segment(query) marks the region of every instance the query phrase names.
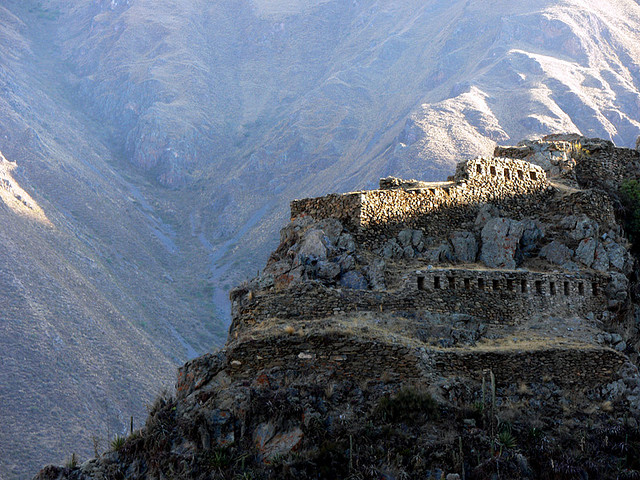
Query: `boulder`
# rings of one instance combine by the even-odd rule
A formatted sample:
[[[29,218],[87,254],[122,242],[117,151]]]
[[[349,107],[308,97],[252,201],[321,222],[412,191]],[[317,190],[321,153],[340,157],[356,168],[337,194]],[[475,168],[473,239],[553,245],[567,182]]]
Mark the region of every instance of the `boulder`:
[[[352,270],[347,272],[341,276],[340,281],[340,285],[345,288],[361,290],[364,290],[368,288],[368,284],[367,280],[363,274],[357,271]]]
[[[536,222],[530,219],[526,219],[521,222],[523,226],[523,233],[520,242],[520,248],[523,254],[527,255],[536,250],[539,240],[545,236],[542,230]]]
[[[413,230],[407,229],[400,231],[398,235],[398,239],[402,247],[406,247],[410,245],[411,245],[412,241],[413,234]]]
[[[341,268],[339,263],[330,261],[319,261],[316,266],[317,268],[316,273],[317,277],[323,280],[330,281],[334,280],[341,272]]]
[[[412,246],[411,245],[407,245],[403,250],[403,257],[409,259],[416,257],[415,256],[415,252]]]
[[[300,264],[308,264],[327,259],[328,250],[325,244],[326,240],[326,237],[323,231],[318,229],[311,229],[305,233],[301,241],[298,253],[298,260]]]
[[[352,270],[355,268],[356,264],[355,258],[351,255],[343,255],[343,256],[339,258],[339,263],[341,270],[343,274],[348,271]]]
[[[254,433],[254,439],[255,445],[261,457],[266,460],[272,459],[277,456],[286,455],[299,445],[303,437],[303,431],[298,427],[283,433],[277,432],[275,427],[271,422],[259,424]]]
[[[423,231],[421,230],[413,230],[412,233],[412,244],[414,247],[418,247],[422,242],[423,238]]]
[[[598,233],[598,227],[599,229],[599,224],[585,215],[581,215],[576,220],[576,224],[574,229],[570,235],[576,240],[581,240],[590,237],[596,237]]]
[[[352,235],[347,233],[342,233],[337,242],[338,248],[347,252],[348,253],[353,253],[356,249],[356,245],[354,239]]]
[[[468,263],[475,262],[477,255],[478,247],[475,235],[472,232],[464,231],[456,232],[451,236],[451,244],[453,245],[454,255],[458,261]]]
[[[604,272],[608,271],[609,267],[609,258],[606,250],[604,246],[600,243],[598,243],[595,250],[594,257],[594,261],[592,265],[592,268],[599,271]]]
[[[365,274],[367,278],[369,284],[373,290],[383,290],[386,288],[384,270],[385,272],[385,264],[384,260],[378,258],[372,261],[365,269]]]
[[[516,266],[516,255],[523,232],[523,226],[521,222],[506,218],[490,218],[482,230],[482,246],[480,260],[487,266],[491,268],[501,268],[514,269]]]
[[[626,276],[623,274],[615,272],[610,272],[610,280],[606,288],[605,293],[608,299],[608,304],[609,308],[616,308],[623,305],[628,296],[629,282]]]
[[[385,258],[393,259],[397,259],[402,257],[404,252],[402,247],[394,238],[384,244],[382,253]]]
[[[426,252],[425,256],[430,262],[435,264],[443,262],[453,262],[454,258],[453,252],[450,245],[447,243],[443,243],[438,246]]]
[[[581,241],[575,252],[576,259],[586,266],[590,267],[593,263],[595,258],[595,254],[597,243],[595,239],[591,237],[592,238],[586,238]]]
[[[319,221],[317,225],[318,229],[322,230],[332,244],[337,244],[339,237],[343,230],[343,226],[341,222],[334,218],[327,218]]]
[[[540,251],[540,257],[547,259],[550,262],[557,265],[563,265],[570,261],[572,257],[574,252],[569,248],[560,242],[554,240],[549,244],[543,247]]]
[[[621,245],[615,242],[611,241],[605,245],[605,247],[611,266],[621,271],[625,271],[627,260],[627,250]]]

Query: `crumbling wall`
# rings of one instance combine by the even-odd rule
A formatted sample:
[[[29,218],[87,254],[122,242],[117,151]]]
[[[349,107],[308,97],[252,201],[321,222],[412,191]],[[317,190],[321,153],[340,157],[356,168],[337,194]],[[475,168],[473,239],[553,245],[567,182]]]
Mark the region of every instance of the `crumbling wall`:
[[[414,312],[418,310],[436,313],[458,313],[470,315],[490,322],[513,323],[520,321],[524,315],[550,315],[560,317],[586,316],[590,312],[603,312],[607,307],[606,291],[610,276],[601,273],[585,274],[538,273],[514,270],[431,269],[412,272],[405,280],[404,287],[395,291],[376,291],[329,288],[317,282],[308,282],[280,291],[245,292],[232,298],[234,323],[231,329],[243,328],[273,317],[281,318],[304,319],[325,318],[346,313],[387,311],[402,312]]]
[[[205,355],[188,363],[179,370],[176,392],[184,398],[212,380],[222,370],[233,377],[255,378],[257,372],[277,368],[296,370],[307,373],[317,372],[321,377],[328,372],[343,378],[372,381],[389,381],[394,379],[428,381],[436,376],[462,376],[480,379],[487,370],[492,370],[498,384],[555,382],[560,385],[576,384],[586,388],[609,382],[625,361],[624,356],[608,348],[594,346],[572,347],[541,347],[529,350],[525,355],[520,349],[457,349],[418,348],[405,344],[367,338],[359,338],[350,332],[307,335],[287,334],[246,341],[228,346],[224,351],[214,355]]]

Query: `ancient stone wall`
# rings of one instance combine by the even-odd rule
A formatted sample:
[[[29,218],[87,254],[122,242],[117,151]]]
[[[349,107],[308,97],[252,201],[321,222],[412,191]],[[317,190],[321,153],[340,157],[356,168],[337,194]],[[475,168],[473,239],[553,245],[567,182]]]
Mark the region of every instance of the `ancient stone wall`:
[[[607,274],[585,274],[538,273],[514,270],[429,269],[412,272],[405,280],[404,287],[395,291],[376,291],[328,288],[317,282],[309,282],[291,287],[280,292],[266,291],[233,296],[233,329],[249,326],[272,317],[299,319],[326,318],[335,315],[359,312],[377,312],[382,311],[407,312],[424,311],[436,313],[458,313],[470,315],[486,321],[502,323],[516,323],[526,315],[549,315],[561,317],[585,316],[590,312],[600,312],[606,310],[607,302],[605,293],[609,278]]]
[[[553,192],[542,168],[523,161],[500,158],[480,158],[461,164],[458,169],[455,182],[444,182],[427,187],[382,189],[338,195],[334,194],[319,198],[296,200],[291,203],[291,219],[307,214],[316,219],[337,218],[357,235],[359,241],[369,247],[375,247],[406,228],[421,229],[427,237],[446,236],[448,232],[474,220],[481,205],[490,202],[500,207],[516,219],[526,215]]]
[[[583,185],[590,187],[598,187],[609,184],[618,184],[626,178],[637,176],[640,159],[640,152],[627,148],[617,148],[611,141],[594,138],[588,138],[574,134],[560,134],[547,136],[540,140],[526,140],[515,146],[497,146],[494,151],[494,155],[508,157],[512,159],[523,159],[544,165],[550,174],[570,179],[574,176]]]
[[[553,381],[559,384],[575,384],[586,387],[607,383],[624,362],[624,356],[608,348],[594,346],[574,347],[541,347],[529,350],[525,355],[521,349],[459,349],[417,348],[406,344],[360,338],[349,332],[341,333],[334,332],[305,336],[287,334],[260,339],[254,339],[228,346],[223,355],[206,355],[190,362],[180,369],[176,389],[180,396],[185,397],[212,380],[221,369],[236,377],[254,377],[258,371],[274,368],[296,369],[307,374],[315,372],[321,374],[329,372],[359,380],[386,381],[393,379],[429,381],[433,375],[458,376],[480,379],[487,370],[492,370],[499,385],[524,382],[544,382]]]
[[[500,157],[494,157],[484,158],[480,157],[475,159],[464,162],[458,164],[455,176],[456,183],[465,182],[479,184],[497,184],[509,192],[516,193],[536,191],[546,188],[549,184],[546,173],[541,167],[522,160]]]
[[[519,219],[527,215],[550,195],[549,186],[543,189],[511,188],[507,189],[500,183],[485,185],[470,183],[460,183],[451,187],[409,190],[375,190],[362,194],[362,204],[360,208],[360,228],[356,233],[360,242],[369,247],[375,247],[388,238],[393,238],[402,230],[409,228],[423,231],[426,237],[446,237],[451,231],[465,228],[474,221],[482,204],[489,203],[497,205],[512,218]]]
[[[322,197],[297,200],[292,201],[290,205],[292,219],[305,215],[307,215],[317,220],[328,218],[335,218],[341,221],[346,228],[353,231],[357,231],[360,227],[360,211],[363,192],[353,192],[344,194],[333,194]]]
[[[625,361],[624,356],[610,349],[585,345],[581,347],[534,349],[524,353],[519,349],[500,351],[492,350],[480,351],[476,349],[465,350],[461,349],[454,352],[441,351],[433,353],[434,369],[444,375],[459,375],[478,378],[482,372],[490,369],[495,373],[497,384],[523,383],[552,381],[559,384],[572,384],[583,387],[601,385],[610,381]]]

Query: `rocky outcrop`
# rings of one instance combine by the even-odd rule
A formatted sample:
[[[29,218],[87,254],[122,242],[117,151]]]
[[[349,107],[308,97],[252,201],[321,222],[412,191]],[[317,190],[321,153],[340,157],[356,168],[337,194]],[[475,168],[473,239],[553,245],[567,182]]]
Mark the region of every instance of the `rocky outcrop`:
[[[502,268],[513,269],[517,266],[516,258],[520,241],[524,231],[523,225],[520,222],[504,218],[491,218],[482,229],[482,248],[480,256],[481,261],[487,266],[491,268]]]
[[[636,367],[638,334],[631,273],[633,258],[606,193],[582,188],[555,171],[548,180],[541,169],[501,159],[484,162],[479,159],[460,165],[456,179],[436,193],[424,185],[398,183],[389,189],[309,199],[292,204],[292,221],[281,231],[281,241],[262,273],[231,291],[233,321],[225,348],[191,361],[179,370],[175,396],[159,399],[144,426],[99,458],[65,468],[48,467],[37,478],[82,480],[118,476],[140,480],[172,475],[182,478],[205,478],[214,469],[223,478],[241,475],[265,478],[432,478],[487,478],[499,471],[513,478],[545,478],[559,475],[556,465],[568,465],[587,475],[616,479],[606,468],[624,462],[633,471],[625,453],[640,437],[640,376]],[[513,193],[520,172],[535,175],[544,195],[538,191]],[[449,204],[455,188],[487,201]],[[364,212],[370,199],[393,199],[382,203],[374,223]],[[433,217],[414,223],[409,214],[429,202]],[[603,432],[623,447],[609,448],[601,442]],[[582,444],[566,451],[574,435],[581,435]],[[527,211],[528,195],[536,199],[538,208]],[[528,155],[519,147],[502,154]],[[588,471],[583,466],[588,458],[596,458]],[[449,433],[455,432],[454,457]]]

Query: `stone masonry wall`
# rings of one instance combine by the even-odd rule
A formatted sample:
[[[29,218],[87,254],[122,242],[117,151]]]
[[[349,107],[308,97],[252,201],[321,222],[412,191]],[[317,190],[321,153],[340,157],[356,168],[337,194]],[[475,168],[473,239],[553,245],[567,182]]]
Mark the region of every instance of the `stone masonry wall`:
[[[558,134],[546,136],[541,140],[526,140],[515,146],[497,146],[494,151],[494,155],[517,159],[522,159],[545,165],[551,174],[569,178],[576,175],[581,184],[591,187],[597,187],[610,182],[617,185],[626,178],[635,177],[640,159],[640,152],[627,148],[617,148],[611,141],[594,138],[588,138],[575,134]]]
[[[608,382],[624,362],[624,356],[608,348],[589,346],[569,348],[556,347],[532,349],[525,356],[520,349],[440,349],[418,348],[402,344],[355,337],[352,333],[334,333],[319,335],[301,336],[289,334],[260,339],[253,339],[229,346],[218,354],[200,357],[188,363],[180,369],[176,389],[179,395],[186,396],[205,385],[222,369],[232,376],[255,378],[260,371],[275,368],[285,368],[307,373],[332,373],[357,379],[376,381],[395,376],[404,380],[429,381],[432,375],[459,376],[481,379],[484,371],[492,369],[499,385],[523,382],[545,382],[550,380],[560,384],[576,384],[582,387],[589,387]]]
[[[497,184],[502,186],[505,190],[520,193],[524,191],[530,192],[546,188],[549,184],[545,171],[539,166],[523,160],[500,157],[492,157],[486,158],[480,157],[466,162],[459,163],[456,170],[455,179],[456,183],[465,182],[479,184]]]
[[[525,382],[543,382],[549,379],[559,384],[574,384],[584,387],[600,385],[611,381],[625,361],[624,356],[610,349],[583,345],[581,348],[554,348],[531,350],[525,354],[520,350],[495,351],[459,350],[455,353],[442,351],[433,354],[435,370],[445,375],[461,375],[478,378],[482,371],[490,369],[494,372],[498,384]]]
[[[337,218],[357,235],[359,241],[369,247],[377,246],[406,228],[423,230],[426,236],[440,237],[467,222],[473,222],[482,203],[491,202],[509,212],[511,216],[518,218],[526,215],[552,192],[546,174],[541,168],[524,161],[500,158],[480,158],[461,164],[458,168],[455,182],[436,184],[429,188],[415,188],[383,189],[338,195],[334,194],[319,198],[296,200],[291,203],[291,217],[295,218],[301,215],[309,215],[318,220],[326,218]]]
[[[291,211],[291,218],[293,219],[303,215],[308,215],[317,220],[328,218],[335,218],[341,221],[346,228],[353,231],[357,231],[360,227],[360,210],[362,202],[362,192],[354,192],[343,194],[333,194],[322,197],[297,200],[292,201],[290,205]]]
[[[524,271],[495,270],[432,269],[413,272],[406,278],[404,287],[394,292],[329,288],[315,281],[299,284],[279,292],[267,291],[253,293],[249,292],[233,297],[233,329],[246,327],[273,317],[299,319],[326,318],[335,315],[363,311],[370,312],[387,311],[404,312],[427,311],[435,313],[462,313],[493,322],[515,323],[525,315],[539,315],[546,314],[561,317],[585,316],[590,312],[602,312],[608,307],[605,293],[609,278],[606,274],[584,274],[536,273]]]

